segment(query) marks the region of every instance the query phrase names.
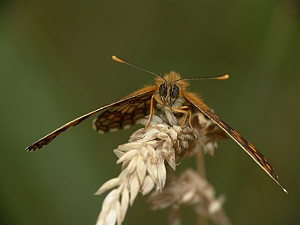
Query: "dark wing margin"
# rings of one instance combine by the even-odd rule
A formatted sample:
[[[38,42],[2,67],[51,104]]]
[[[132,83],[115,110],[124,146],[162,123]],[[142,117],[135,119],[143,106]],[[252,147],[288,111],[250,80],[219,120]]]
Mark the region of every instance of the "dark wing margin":
[[[63,132],[68,129],[78,124],[87,118],[95,114],[100,111],[111,107],[123,102],[125,102],[135,97],[147,95],[149,95],[149,92],[153,92],[156,90],[156,86],[148,86],[139,90],[128,95],[121,99],[106,105],[88,113],[81,116],[69,122],[53,131],[37,141],[28,146],[25,150],[28,151],[34,151],[41,148],[46,145],[48,144],[55,138]]]
[[[198,109],[215,123],[233,139],[251,158],[270,176],[281,188],[285,193],[288,193],[286,189],[282,186],[278,179],[278,176],[275,171],[273,167],[268,161],[265,156],[261,153],[249,142],[244,138],[236,131],[211,111],[208,106],[207,106],[199,99],[197,95],[190,93],[185,92],[183,94],[186,100],[196,107]]]

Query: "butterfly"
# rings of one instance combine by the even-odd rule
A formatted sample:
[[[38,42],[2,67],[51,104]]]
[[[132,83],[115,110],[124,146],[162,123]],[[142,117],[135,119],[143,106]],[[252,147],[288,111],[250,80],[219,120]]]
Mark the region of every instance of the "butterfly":
[[[87,118],[103,110],[106,110],[96,118],[93,123],[93,128],[100,133],[104,133],[110,131],[115,131],[121,128],[126,128],[136,123],[149,114],[149,118],[146,127],[148,126],[155,109],[166,110],[176,113],[180,113],[184,115],[184,119],[182,124],[184,124],[192,111],[197,110],[201,112],[216,124],[230,137],[281,187],[284,192],[288,193],[286,189],[282,186],[274,169],[263,154],[259,152],[256,148],[236,131],[216,115],[195,93],[186,91],[188,84],[187,80],[198,80],[209,79],[224,80],[230,78],[227,74],[211,77],[187,78],[181,78],[179,74],[173,71],[163,76],[121,59],[112,55],[112,59],[118,62],[129,65],[150,73],[156,76],[156,84],[152,86],[146,86],[118,100],[108,104],[75,119],[65,124],[27,147],[25,151],[34,151],[41,148],[49,143],[64,131],[78,124]]]

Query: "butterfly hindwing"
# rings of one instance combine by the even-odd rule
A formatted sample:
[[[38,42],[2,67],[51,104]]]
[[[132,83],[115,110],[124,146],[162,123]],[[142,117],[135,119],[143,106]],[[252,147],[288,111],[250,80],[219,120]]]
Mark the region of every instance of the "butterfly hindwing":
[[[151,98],[152,92],[141,96],[133,97],[129,100],[119,103],[109,108],[101,114],[94,120],[93,125],[94,129],[101,133],[111,131],[115,131],[122,128],[128,128],[132,125],[136,124],[139,120],[143,118],[150,113]]]

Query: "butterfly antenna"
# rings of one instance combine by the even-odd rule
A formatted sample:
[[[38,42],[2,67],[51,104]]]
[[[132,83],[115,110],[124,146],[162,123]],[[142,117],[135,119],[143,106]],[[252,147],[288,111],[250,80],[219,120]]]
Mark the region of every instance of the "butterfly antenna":
[[[128,65],[136,68],[149,73],[160,77],[164,80],[166,81],[162,76],[152,71],[139,66],[132,63],[119,58],[114,55],[113,54],[112,59],[115,61],[121,63],[126,64]]]
[[[187,78],[182,78],[176,81],[183,80],[225,80],[229,78],[229,75],[227,74],[222,74],[224,75],[215,76],[207,77],[203,77]]]

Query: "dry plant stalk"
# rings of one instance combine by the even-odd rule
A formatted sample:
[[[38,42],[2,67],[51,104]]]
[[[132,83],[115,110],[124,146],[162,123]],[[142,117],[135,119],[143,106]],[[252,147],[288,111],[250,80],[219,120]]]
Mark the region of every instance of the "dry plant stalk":
[[[118,177],[110,180],[103,184],[95,194],[99,195],[108,190],[112,189],[105,199],[102,205],[102,209],[97,220],[97,225],[107,225],[122,224],[126,214],[129,204],[132,205],[138,193],[147,194],[155,188],[156,189],[149,197],[148,202],[153,210],[171,207],[171,212],[169,218],[169,224],[174,225],[180,225],[180,206],[195,206],[195,212],[204,217],[210,218],[216,224],[226,225],[231,224],[222,208],[222,204],[225,199],[223,196],[216,198],[213,186],[209,184],[207,180],[198,173],[189,168],[181,174],[178,178],[172,173],[170,167],[174,172],[176,168],[176,160],[192,156],[196,153],[200,151],[213,155],[214,150],[217,146],[216,139],[227,139],[227,135],[216,125],[199,112],[193,114],[192,123],[193,129],[187,123],[182,128],[177,125],[169,125],[170,119],[172,124],[178,124],[177,119],[171,112],[166,111],[161,117],[153,115],[150,124],[146,128],[142,128],[134,132],[127,143],[120,145],[114,151],[118,158],[117,163],[122,163],[122,170]],[[140,122],[144,125],[148,122],[148,116]]]

